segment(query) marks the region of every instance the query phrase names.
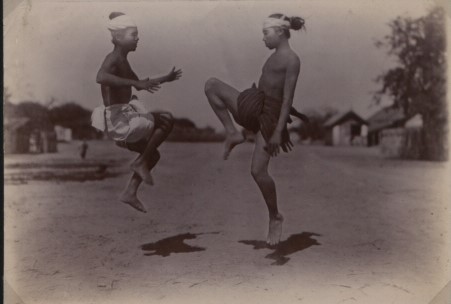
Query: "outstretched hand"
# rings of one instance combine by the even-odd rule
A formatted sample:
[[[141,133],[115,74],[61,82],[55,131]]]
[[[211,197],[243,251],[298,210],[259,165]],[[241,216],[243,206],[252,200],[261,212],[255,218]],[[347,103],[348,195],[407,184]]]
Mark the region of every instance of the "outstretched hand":
[[[153,93],[159,90],[160,88],[160,83],[158,82],[152,81],[154,80],[149,80],[148,88],[146,90],[151,93]]]
[[[148,78],[142,80],[138,80],[134,86],[138,91],[142,90],[146,90],[151,93],[153,93],[157,91],[160,87],[160,86],[159,82],[153,81]]]
[[[181,69],[177,69],[176,71],[174,66],[172,69],[166,77],[168,79],[165,81],[170,82],[176,80],[177,80],[182,76],[182,72]]]

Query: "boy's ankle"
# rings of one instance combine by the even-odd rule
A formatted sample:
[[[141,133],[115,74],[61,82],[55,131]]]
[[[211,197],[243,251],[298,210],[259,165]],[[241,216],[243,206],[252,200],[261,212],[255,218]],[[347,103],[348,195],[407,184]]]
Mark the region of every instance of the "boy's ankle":
[[[270,220],[283,220],[283,217],[281,213],[277,213],[273,214],[270,214]]]

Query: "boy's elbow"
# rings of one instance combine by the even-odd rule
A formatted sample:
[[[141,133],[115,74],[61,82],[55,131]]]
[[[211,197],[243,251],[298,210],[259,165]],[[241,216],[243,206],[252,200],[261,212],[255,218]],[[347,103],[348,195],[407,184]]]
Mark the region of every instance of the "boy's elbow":
[[[105,80],[105,77],[104,72],[100,71],[99,71],[96,77],[96,82],[99,84],[103,84]]]

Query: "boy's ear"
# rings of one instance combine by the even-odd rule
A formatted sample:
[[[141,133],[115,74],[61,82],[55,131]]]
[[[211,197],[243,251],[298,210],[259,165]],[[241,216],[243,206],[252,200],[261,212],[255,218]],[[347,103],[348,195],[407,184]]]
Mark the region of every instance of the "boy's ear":
[[[276,27],[275,30],[278,36],[280,36],[284,34],[284,32],[282,28],[280,27]]]
[[[112,37],[116,40],[120,40],[122,36],[122,31],[118,30],[117,31],[113,31],[112,33]]]

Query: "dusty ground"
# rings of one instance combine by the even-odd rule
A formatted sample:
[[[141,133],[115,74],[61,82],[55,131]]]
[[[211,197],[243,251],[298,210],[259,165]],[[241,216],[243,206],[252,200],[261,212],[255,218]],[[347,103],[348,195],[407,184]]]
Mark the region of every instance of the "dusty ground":
[[[163,158],[154,172],[156,186],[141,188],[140,196],[150,213],[141,214],[116,201],[116,197],[128,178],[127,163],[133,156],[109,143],[92,142],[85,162],[79,159],[75,144],[60,145],[60,153],[53,155],[13,155],[5,157],[5,281],[6,303],[348,303],[392,303],[401,304],[430,303],[451,279],[450,255],[451,215],[449,169],[442,163],[384,160],[378,156],[377,150],[364,148],[336,148],[297,146],[294,152],[279,157],[270,167],[277,184],[281,210],[286,219],[282,244],[276,249],[266,248],[262,242],[266,237],[267,215],[263,201],[249,173],[252,144],[244,144],[235,149],[229,161],[221,161],[221,144],[165,144],[161,150]]]

